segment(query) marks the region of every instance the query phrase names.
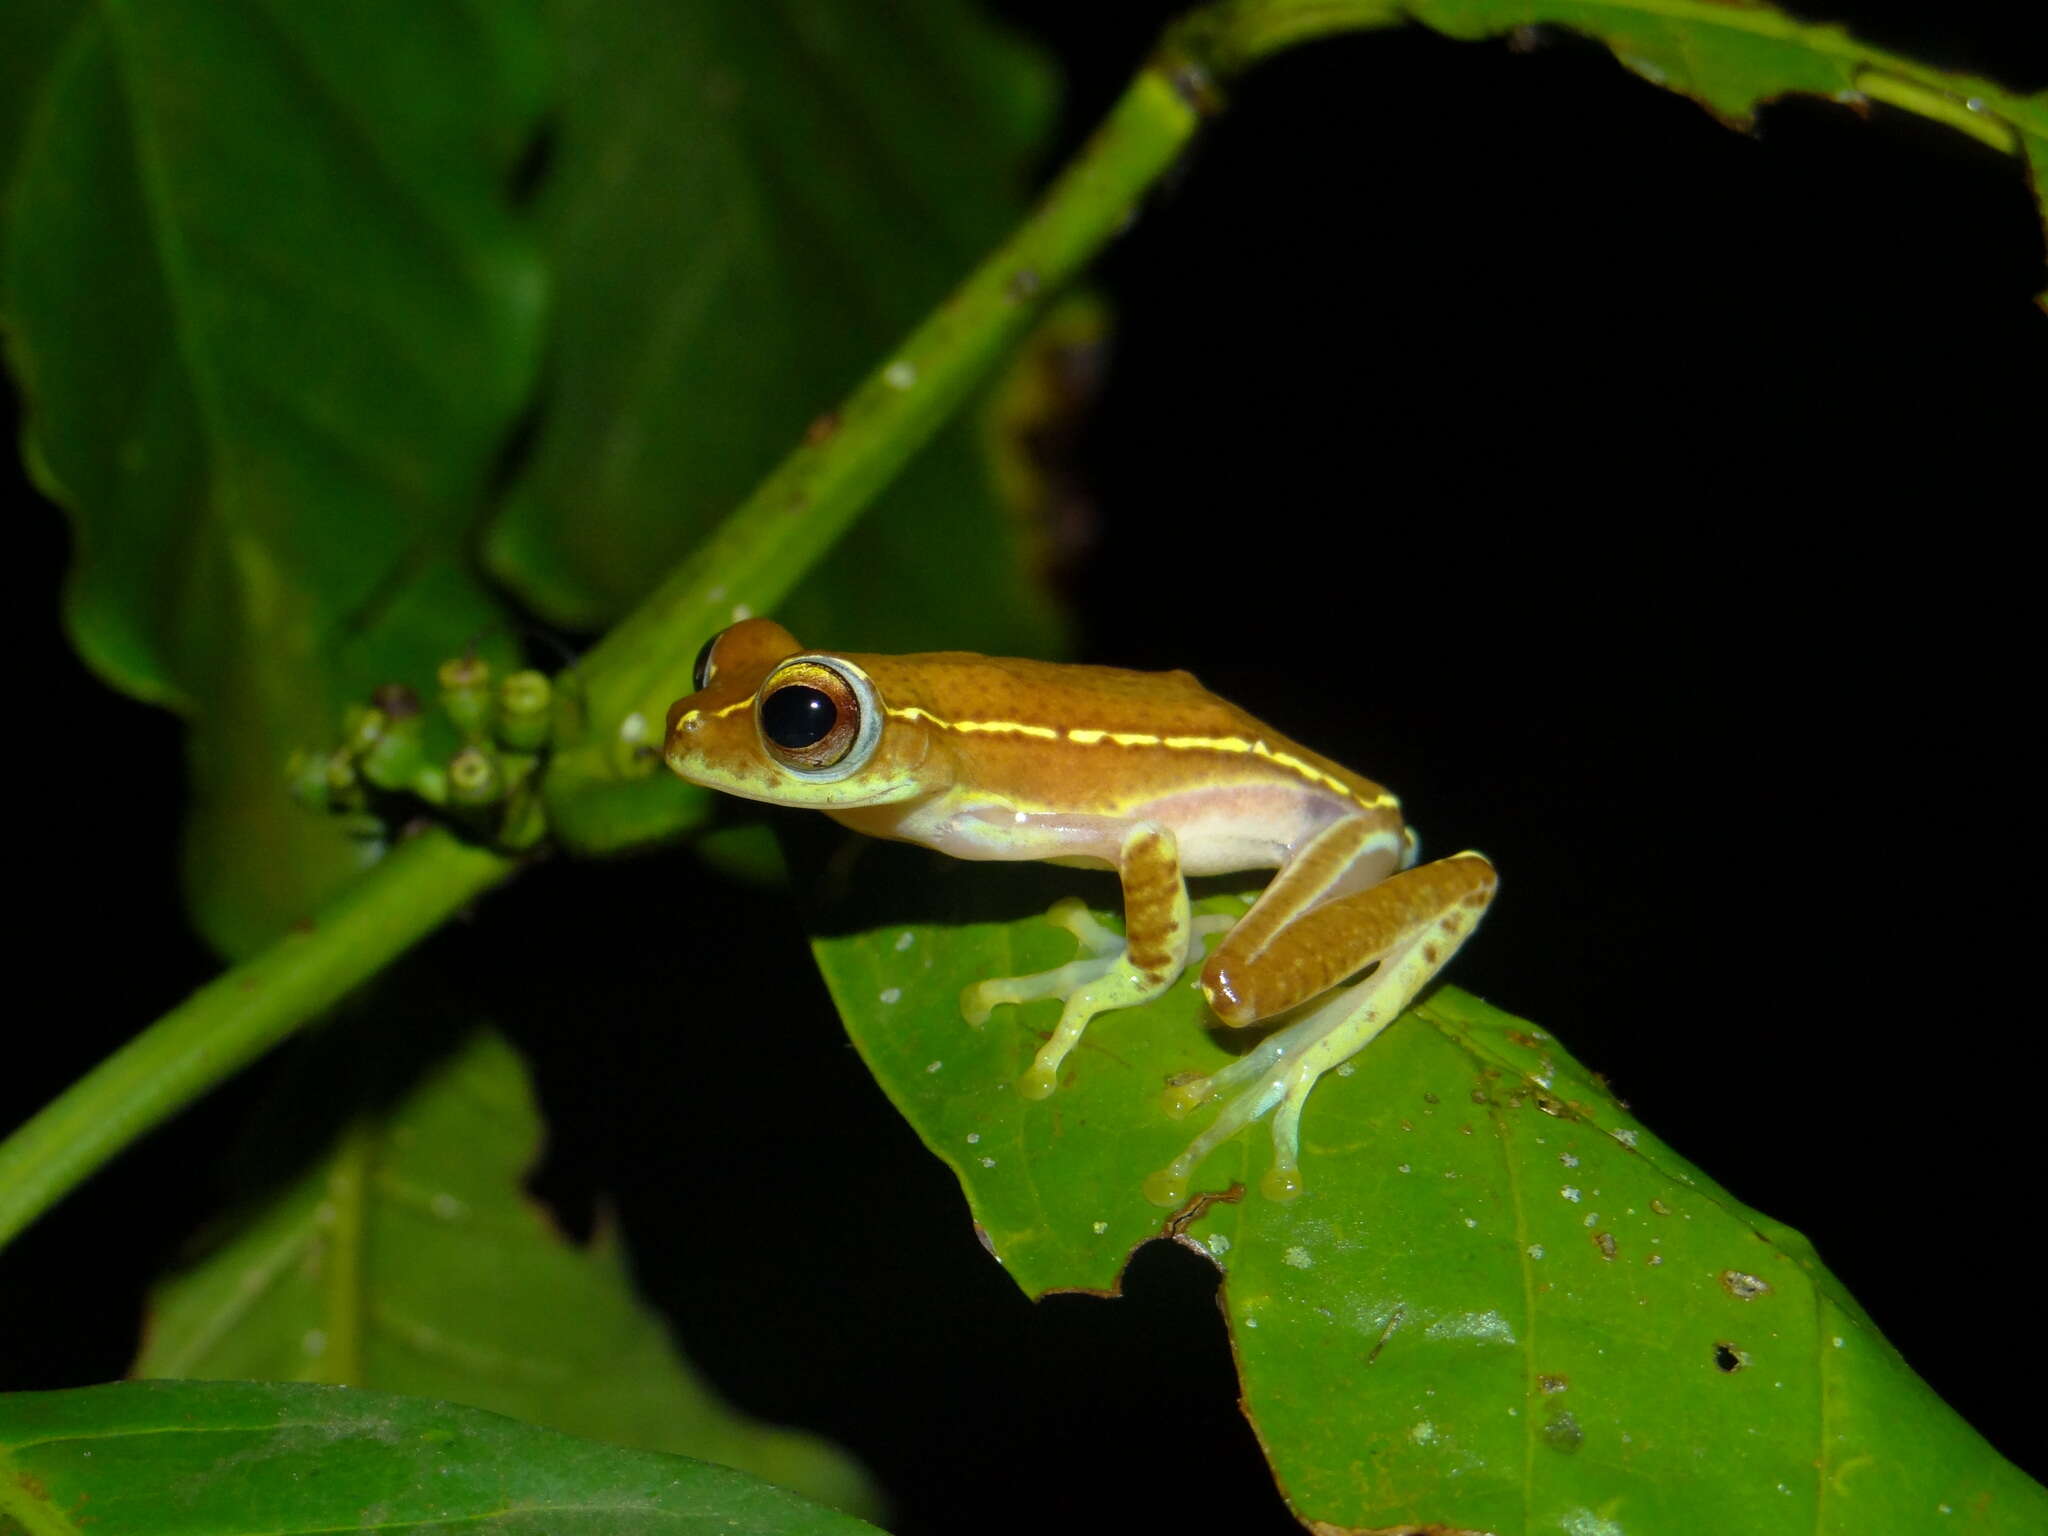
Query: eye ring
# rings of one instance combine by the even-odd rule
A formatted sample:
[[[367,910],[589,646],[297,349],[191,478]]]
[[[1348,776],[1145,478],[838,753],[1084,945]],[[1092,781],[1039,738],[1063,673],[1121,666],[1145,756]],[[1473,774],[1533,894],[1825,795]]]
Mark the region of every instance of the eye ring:
[[[760,688],[754,715],[763,751],[788,774],[810,782],[830,782],[846,778],[867,765],[879,743],[884,711],[872,682],[860,668],[841,658],[804,654],[781,663]]]

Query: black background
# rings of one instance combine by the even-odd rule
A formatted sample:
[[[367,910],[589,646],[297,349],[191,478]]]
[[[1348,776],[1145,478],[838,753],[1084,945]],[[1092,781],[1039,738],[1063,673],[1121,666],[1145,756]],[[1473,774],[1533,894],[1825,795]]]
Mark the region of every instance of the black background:
[[[1452,979],[1554,1031],[1666,1139],[1745,1199],[1803,1231],[1913,1365],[2011,1458],[2048,1474],[2039,1415],[2040,1016],[2027,877],[2038,843],[2037,571],[2048,353],[2042,237],[2012,162],[1902,114],[1791,101],[1743,136],[1563,37],[1524,53],[1411,33],[1328,43],[1254,74],[1099,272],[1118,314],[1114,362],[1076,454],[1097,522],[1072,590],[1086,659],[1195,670],[1211,687],[1398,790],[1432,851],[1481,846],[1503,870],[1503,895]],[[489,995],[535,1065],[556,1138],[539,1186],[577,1227],[609,1191],[650,1289],[713,1378],[750,1410],[834,1434],[883,1474],[901,1533],[1172,1520],[1200,1529],[1291,1530],[1240,1416],[1207,1264],[1157,1244],[1139,1254],[1123,1301],[1025,1300],[976,1244],[951,1179],[917,1147],[843,1043],[783,896],[733,891],[716,923],[678,903],[694,876],[669,857],[535,871],[433,947],[437,961]],[[0,1126],[21,1117],[209,972],[177,906],[178,731],[170,719],[106,693],[71,658],[56,627],[62,520],[17,483],[13,957]],[[142,1286],[218,1202],[221,1151],[269,1079],[261,1067],[99,1176],[0,1259],[0,1386],[56,1386],[117,1377],[134,1347]],[[1007,7],[1069,70],[1068,146],[1100,113],[1169,13],[1164,7]],[[1834,8],[1885,43],[2041,90],[2048,56],[2017,36],[2019,7],[1945,8],[1939,25],[1906,4]],[[767,1076],[775,1124],[755,1135],[693,1108]],[[661,1000],[678,967],[707,979],[705,1003],[680,1024]]]

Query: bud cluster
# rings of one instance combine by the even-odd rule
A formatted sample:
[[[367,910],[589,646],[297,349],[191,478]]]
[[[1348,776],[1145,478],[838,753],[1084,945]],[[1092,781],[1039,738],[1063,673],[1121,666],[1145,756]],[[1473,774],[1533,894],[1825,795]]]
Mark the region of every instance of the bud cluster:
[[[393,683],[377,689],[368,704],[352,704],[344,713],[339,744],[327,752],[299,751],[287,767],[294,796],[304,805],[356,819],[377,836],[406,816],[406,800],[422,803],[505,848],[527,848],[546,830],[537,792],[539,771],[554,736],[557,694],[549,678],[536,670],[518,670],[494,681],[489,663],[472,653],[446,660],[438,669],[439,713],[429,712],[414,689]]]

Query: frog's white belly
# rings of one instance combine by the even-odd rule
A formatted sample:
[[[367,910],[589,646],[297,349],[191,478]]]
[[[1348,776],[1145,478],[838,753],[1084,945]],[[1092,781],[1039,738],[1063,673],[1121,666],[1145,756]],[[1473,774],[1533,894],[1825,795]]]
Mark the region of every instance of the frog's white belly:
[[[868,823],[859,829],[917,843],[965,860],[1058,860],[1115,866],[1126,833],[1135,825],[1150,821],[1174,830],[1183,873],[1194,876],[1279,868],[1316,833],[1356,809],[1335,798],[1268,784],[1190,790],[1131,806],[1120,814],[1024,811],[957,791],[903,812],[886,832]],[[1403,845],[1398,817],[1382,812],[1386,824],[1365,851],[1383,855],[1386,873],[1400,866]]]

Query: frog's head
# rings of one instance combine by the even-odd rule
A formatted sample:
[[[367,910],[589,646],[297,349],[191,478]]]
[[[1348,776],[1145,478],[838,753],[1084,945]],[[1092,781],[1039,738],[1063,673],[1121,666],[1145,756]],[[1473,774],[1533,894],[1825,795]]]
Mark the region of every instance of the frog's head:
[[[746,798],[777,804],[830,810],[879,805],[915,798],[932,788],[926,773],[927,733],[913,729],[891,729],[887,707],[867,671],[852,657],[805,650],[785,628],[767,619],[753,618],[737,622],[708,641],[695,660],[695,693],[677,701],[668,712],[664,756],[671,770],[693,783]]]

